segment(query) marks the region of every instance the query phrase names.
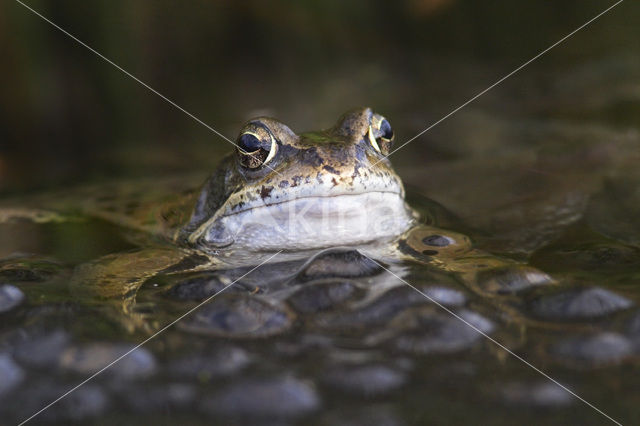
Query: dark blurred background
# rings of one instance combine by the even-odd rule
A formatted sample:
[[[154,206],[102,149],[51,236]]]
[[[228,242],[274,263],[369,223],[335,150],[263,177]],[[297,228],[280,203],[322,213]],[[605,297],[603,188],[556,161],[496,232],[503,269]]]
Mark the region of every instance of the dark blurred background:
[[[602,0],[524,1],[421,0],[385,1],[126,1],[56,1],[26,0],[29,5],[231,139],[248,117],[260,114],[274,115],[297,131],[329,127],[342,112],[355,106],[370,105],[389,118],[401,143],[614,3]],[[2,57],[0,96],[0,194],[18,194],[37,189],[119,177],[158,175],[213,168],[220,154],[232,146],[17,3],[8,0],[0,5],[0,50]],[[600,123],[624,129],[637,122],[639,107],[640,4],[628,0],[474,103],[392,157],[399,170],[422,170],[429,162],[469,155],[493,155],[513,143],[507,138],[491,138],[497,130],[486,122],[549,118]]]

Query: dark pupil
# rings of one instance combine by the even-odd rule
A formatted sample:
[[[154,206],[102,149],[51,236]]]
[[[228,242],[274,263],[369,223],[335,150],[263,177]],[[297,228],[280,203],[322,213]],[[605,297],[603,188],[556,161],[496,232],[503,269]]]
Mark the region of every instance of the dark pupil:
[[[389,123],[386,119],[383,119],[380,125],[380,129],[382,133],[382,137],[385,139],[390,140],[393,136],[393,132]]]
[[[250,153],[257,150],[262,147],[261,141],[255,136],[251,134],[244,134],[239,138],[238,145],[243,151]]]

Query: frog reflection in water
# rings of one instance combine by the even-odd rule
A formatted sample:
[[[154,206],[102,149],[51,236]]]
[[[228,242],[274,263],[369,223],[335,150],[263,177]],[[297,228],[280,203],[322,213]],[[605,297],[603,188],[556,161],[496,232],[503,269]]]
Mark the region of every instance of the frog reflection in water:
[[[404,262],[417,262],[440,271],[451,272],[475,293],[492,294],[491,284],[506,276],[515,282],[537,285],[553,282],[547,275],[531,267],[484,253],[472,248],[467,236],[426,225],[405,202],[403,185],[387,158],[395,137],[389,121],[367,107],[345,113],[330,130],[297,134],[275,119],[261,117],[249,121],[239,133],[236,151],[222,159],[219,167],[200,189],[155,197],[137,192],[132,206],[131,197],[115,197],[82,206],[84,212],[139,231],[146,235],[162,236],[163,243],[144,244],[144,248],[134,252],[112,254],[76,268],[72,282],[77,293],[116,301],[130,328],[147,327],[146,314],[137,313],[136,300],[139,288],[153,277],[216,270],[223,272],[259,264],[281,250],[274,262],[294,262],[289,270],[279,272],[282,282],[313,268],[315,276],[330,277],[350,276],[351,271],[367,271],[370,258],[395,268],[397,274],[404,274],[398,265]],[[385,273],[385,280],[401,284],[394,276]],[[5,209],[4,218],[19,214]],[[328,257],[325,249],[340,247]]]

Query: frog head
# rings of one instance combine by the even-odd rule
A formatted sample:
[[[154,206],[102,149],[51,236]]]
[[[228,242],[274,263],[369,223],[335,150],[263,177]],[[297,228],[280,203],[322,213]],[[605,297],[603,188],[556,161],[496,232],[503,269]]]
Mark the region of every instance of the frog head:
[[[297,134],[275,118],[261,117],[250,120],[243,126],[237,138],[235,152],[223,158],[218,168],[204,185],[189,221],[177,234],[178,239],[200,250],[209,251],[231,246],[250,251],[303,250],[342,245],[358,245],[398,236],[410,227],[414,220],[414,214],[405,202],[403,185],[387,158],[394,139],[394,133],[388,120],[367,107],[345,113],[331,129]]]

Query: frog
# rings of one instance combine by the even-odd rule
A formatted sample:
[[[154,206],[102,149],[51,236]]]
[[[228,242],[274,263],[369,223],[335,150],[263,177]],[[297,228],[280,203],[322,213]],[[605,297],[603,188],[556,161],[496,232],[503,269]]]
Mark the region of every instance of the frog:
[[[76,267],[71,282],[74,294],[114,304],[129,329],[151,328],[146,314],[136,313],[137,293],[143,285],[158,276],[216,271],[231,271],[268,262],[299,262],[284,281],[307,269],[315,262],[330,276],[342,276],[346,262],[327,262],[325,253],[332,250],[333,258],[348,259],[351,268],[372,260],[388,269],[403,263],[417,263],[455,276],[471,290],[492,301],[507,282],[522,286],[553,285],[554,280],[545,273],[516,260],[495,256],[474,248],[470,238],[423,219],[406,201],[402,180],[393,168],[389,158],[396,136],[388,120],[367,106],[346,112],[328,129],[297,134],[282,122],[270,117],[257,117],[246,122],[236,138],[235,149],[221,159],[217,168],[202,184],[193,186],[193,179],[178,181],[151,181],[133,186],[113,184],[107,190],[91,187],[75,193],[60,194],[34,200],[31,208],[6,206],[0,209],[0,220],[7,221],[25,219],[41,222],[84,216],[93,216],[118,225],[137,246],[138,250],[110,254]]]

